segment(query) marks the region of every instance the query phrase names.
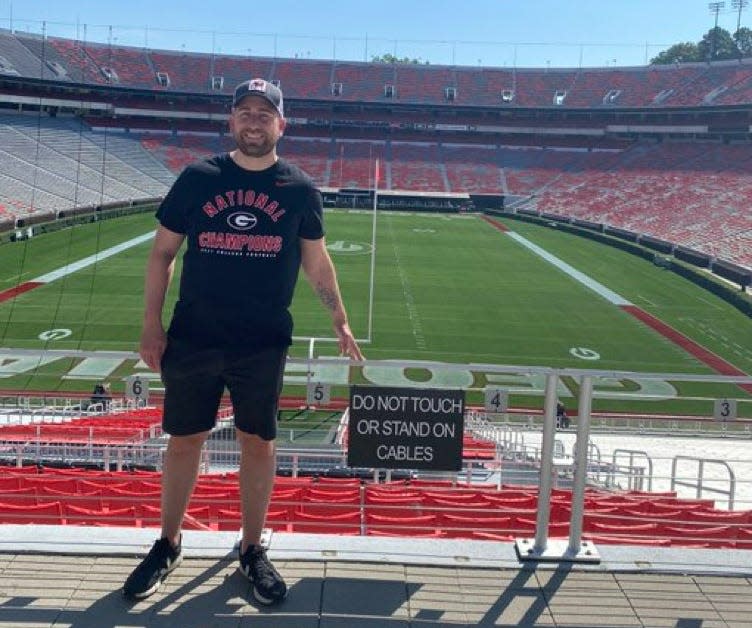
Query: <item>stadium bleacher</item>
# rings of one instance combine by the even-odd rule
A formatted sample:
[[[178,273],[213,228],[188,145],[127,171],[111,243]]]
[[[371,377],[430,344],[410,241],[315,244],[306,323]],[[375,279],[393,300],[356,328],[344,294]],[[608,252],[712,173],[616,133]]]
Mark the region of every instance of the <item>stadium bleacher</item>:
[[[605,224],[672,241],[743,266],[751,264],[748,205],[752,197],[752,163],[746,139],[722,143],[715,138],[683,140],[624,137],[606,131],[617,120],[606,113],[620,107],[645,108],[651,123],[671,126],[673,113],[662,114],[662,109],[699,107],[693,128],[749,135],[749,113],[741,109],[712,111],[708,106],[747,105],[752,99],[752,65],[749,61],[622,68],[550,69],[404,65],[299,58],[275,59],[140,48],[0,31],[0,52],[19,78],[68,81],[121,90],[109,100],[129,112],[156,107],[144,92],[227,96],[233,85],[251,75],[263,75],[282,84],[292,121],[279,149],[310,174],[317,184],[326,188],[371,187],[374,156],[383,162],[381,189],[410,192],[511,195],[538,211]],[[0,216],[12,220],[34,214],[163,194],[178,172],[191,161],[231,147],[222,121],[202,117],[227,110],[183,97],[178,108],[191,114],[183,120],[139,115],[90,114],[82,117],[5,113],[0,120],[3,170]],[[549,117],[557,109],[584,108],[590,114]],[[381,105],[372,111],[354,105],[343,115],[337,103]],[[481,135],[478,128],[496,129]]]
[[[81,123],[70,120],[18,114],[1,114],[0,119],[0,138],[4,185],[0,193],[0,203],[18,217],[38,211],[62,210],[83,206],[96,206],[105,202],[153,197],[163,194],[174,178],[160,161],[152,159],[134,140],[117,137],[113,134],[96,134]]]
[[[739,104],[749,102],[752,65],[747,61],[619,68],[542,69],[536,68],[489,68],[465,66],[418,65],[395,65],[307,59],[273,59],[146,49],[53,37],[44,38],[30,33],[0,32],[0,52],[20,75],[31,78],[59,78],[45,62],[54,61],[62,65],[71,79],[101,85],[114,82],[101,68],[114,68],[120,86],[191,92],[217,91],[227,95],[233,86],[251,75],[259,75],[280,81],[289,99],[316,98],[334,100],[418,103],[444,105],[452,103],[491,106],[501,105],[543,107],[557,106],[554,99],[556,93],[566,93],[560,105],[597,107],[618,105],[643,107],[718,104]],[[169,86],[159,83],[157,71],[169,75]],[[223,86],[212,86],[212,77],[223,77]],[[503,90],[514,92],[510,100],[502,100]],[[604,102],[606,94],[619,91],[613,100]],[[457,91],[450,101],[446,91],[449,86]],[[342,83],[342,92],[335,93],[331,85]],[[384,89],[388,84],[395,88],[389,97]]]
[[[744,266],[752,263],[748,245],[751,221],[747,208],[752,200],[752,161],[745,145],[710,142],[637,142],[625,150],[600,152],[443,143],[387,141],[335,141],[292,134],[280,143],[282,153],[309,173],[318,185],[329,187],[372,187],[373,160],[380,157],[389,176],[380,182],[381,189],[515,195],[533,198],[537,210],[610,225],[682,244]],[[0,117],[4,185],[0,197],[3,215],[21,217],[38,212],[96,205],[105,202],[163,195],[177,173],[194,160],[231,148],[228,136],[200,134],[124,133],[91,130],[87,125],[69,119],[7,114]]]
[[[351,478],[305,477],[277,476],[266,525],[275,531],[332,534],[352,536],[395,536],[417,538],[459,538],[512,541],[517,536],[534,534],[538,499],[536,486],[464,484],[438,480],[412,480],[378,483]],[[0,467],[0,523],[150,527],[159,527],[160,474],[155,471],[101,471],[79,468],[30,467]],[[716,509],[713,500],[678,498],[675,492],[611,491],[588,488],[585,498],[584,538],[603,544],[641,545],[694,548],[752,548],[752,511]],[[236,530],[241,526],[237,472],[200,474],[187,513],[186,530]],[[552,495],[549,529],[550,537],[566,537],[569,533],[572,491],[557,488]]]

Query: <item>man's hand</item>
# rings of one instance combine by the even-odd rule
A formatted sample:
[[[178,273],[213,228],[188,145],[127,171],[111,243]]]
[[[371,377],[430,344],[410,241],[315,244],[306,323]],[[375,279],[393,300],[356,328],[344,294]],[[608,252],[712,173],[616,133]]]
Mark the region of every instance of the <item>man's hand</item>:
[[[339,350],[342,355],[346,355],[355,360],[363,360],[364,358],[358,345],[347,323],[340,323],[334,325],[335,332],[339,340]]]
[[[147,265],[144,292],[144,323],[141,336],[139,352],[143,360],[152,371],[160,372],[162,356],[166,348],[167,340],[161,319],[165,296],[173,274],[175,257],[185,238],[183,234],[175,233],[160,224],[157,230]]]
[[[161,322],[145,323],[142,332],[140,343],[139,352],[143,360],[150,369],[155,372],[160,372],[161,368],[161,360],[167,344],[167,337]]]

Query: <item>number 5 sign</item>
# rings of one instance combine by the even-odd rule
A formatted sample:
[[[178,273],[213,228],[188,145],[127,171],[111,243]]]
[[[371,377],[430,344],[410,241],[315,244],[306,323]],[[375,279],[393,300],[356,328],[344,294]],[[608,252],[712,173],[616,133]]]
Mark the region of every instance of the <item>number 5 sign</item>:
[[[307,405],[312,406],[318,406],[328,404],[330,400],[331,385],[319,382],[309,382],[307,389]]]
[[[137,407],[143,407],[148,404],[149,390],[149,382],[136,375],[137,376],[131,376],[126,379],[126,400],[133,403]]]
[[[726,422],[735,420],[737,417],[737,399],[725,399],[716,399],[714,405],[714,416],[716,420]]]

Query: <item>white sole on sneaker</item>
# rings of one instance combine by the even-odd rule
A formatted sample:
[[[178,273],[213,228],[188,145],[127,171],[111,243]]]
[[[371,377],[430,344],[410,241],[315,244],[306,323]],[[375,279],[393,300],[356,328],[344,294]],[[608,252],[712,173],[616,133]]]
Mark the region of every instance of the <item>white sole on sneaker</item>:
[[[136,593],[128,593],[124,592],[125,597],[136,600],[145,599],[156,592],[170,573],[181,564],[183,558],[182,553],[170,565],[167,569],[160,570],[160,575],[158,579],[152,587],[144,591]]]
[[[285,600],[290,590],[286,589],[285,593],[280,599],[269,598],[262,596],[254,585],[253,588],[253,596],[261,605],[270,606]],[[250,574],[240,565],[238,565],[237,570],[253,584],[253,579]]]
[[[285,594],[281,598],[275,599],[267,598],[261,595],[258,591],[254,585],[253,590],[253,595],[257,602],[265,606],[269,606],[274,605],[283,601],[288,596],[289,589],[285,591]]]

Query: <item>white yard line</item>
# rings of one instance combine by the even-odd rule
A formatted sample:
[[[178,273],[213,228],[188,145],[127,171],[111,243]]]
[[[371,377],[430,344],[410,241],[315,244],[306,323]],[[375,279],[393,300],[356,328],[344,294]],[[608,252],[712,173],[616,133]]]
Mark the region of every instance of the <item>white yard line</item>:
[[[31,280],[32,282],[41,283],[48,283],[94,264],[115,255],[149,240],[154,237],[155,232],[153,231],[96,253],[83,259],[73,262],[62,267]]]
[[[409,281],[402,265],[399,250],[394,241],[391,220],[388,221],[390,233],[392,237],[394,254],[397,268],[404,295],[406,307],[416,345],[419,350],[425,350],[427,347],[424,335],[422,329],[422,325],[414,299]]]
[[[600,283],[576,269],[567,263],[515,232],[510,231],[506,234],[520,244],[548,262],[586,287],[600,295],[614,305],[625,306],[633,305],[632,303]]]

